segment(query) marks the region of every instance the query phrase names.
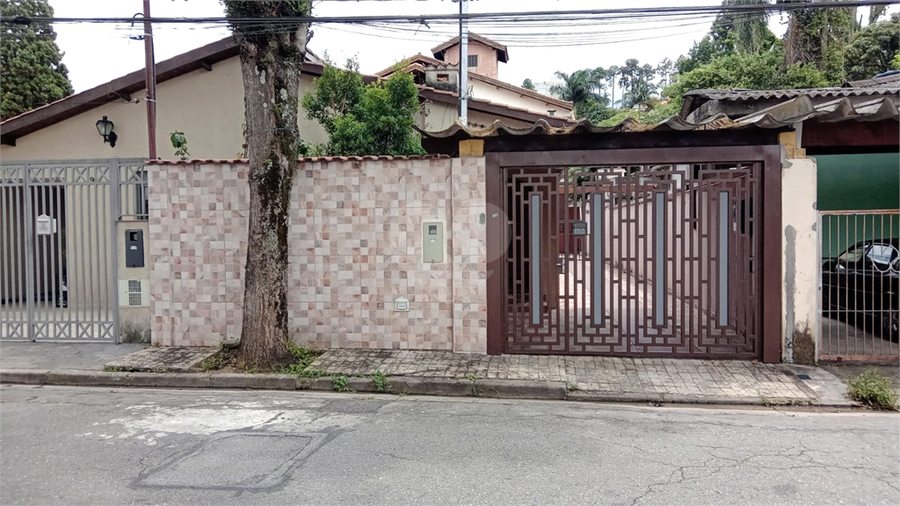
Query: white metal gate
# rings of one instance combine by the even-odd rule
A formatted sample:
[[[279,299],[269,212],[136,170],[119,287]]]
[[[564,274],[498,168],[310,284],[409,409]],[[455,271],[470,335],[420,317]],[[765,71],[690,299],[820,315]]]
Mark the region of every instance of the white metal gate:
[[[115,230],[117,221],[126,215],[136,219],[146,219],[146,180],[142,160],[106,160],[33,162],[0,165],[0,316],[0,340],[36,340],[119,341],[117,276],[118,252]]]

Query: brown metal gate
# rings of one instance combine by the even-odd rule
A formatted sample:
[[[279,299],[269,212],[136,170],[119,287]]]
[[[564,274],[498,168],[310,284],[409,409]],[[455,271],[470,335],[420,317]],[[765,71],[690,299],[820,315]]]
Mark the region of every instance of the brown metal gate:
[[[505,295],[502,306],[502,337],[506,353],[553,353],[690,357],[757,358],[760,354],[760,243],[758,222],[760,214],[762,161],[719,163],[588,165],[573,167],[500,167],[500,207],[504,214],[502,274]]]

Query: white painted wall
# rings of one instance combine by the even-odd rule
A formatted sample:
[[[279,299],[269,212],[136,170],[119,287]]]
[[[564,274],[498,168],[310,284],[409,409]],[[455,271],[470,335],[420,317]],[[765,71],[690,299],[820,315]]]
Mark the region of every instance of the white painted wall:
[[[815,160],[810,158],[783,159],[782,178],[782,219],[783,271],[782,300],[784,313],[783,348],[783,361],[790,363],[796,361],[794,356],[795,338],[808,334],[814,344],[818,342],[817,329],[818,282],[818,240],[816,203],[817,199],[817,168]]]
[[[477,99],[488,100],[497,104],[502,104],[526,110],[540,114],[549,114],[548,110],[552,109],[556,111],[555,116],[562,118],[570,118],[572,110],[561,107],[557,104],[549,103],[546,101],[534,98],[528,95],[522,94],[472,78],[469,82],[472,89],[472,97]]]

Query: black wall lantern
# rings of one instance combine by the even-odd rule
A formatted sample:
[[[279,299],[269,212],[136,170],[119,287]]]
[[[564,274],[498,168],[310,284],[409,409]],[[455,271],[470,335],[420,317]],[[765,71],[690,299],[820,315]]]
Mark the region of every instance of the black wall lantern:
[[[106,115],[101,118],[103,119],[96,121],[96,127],[100,135],[103,137],[104,141],[109,143],[111,148],[116,146],[117,134],[113,131],[114,127],[114,123],[108,120]]]

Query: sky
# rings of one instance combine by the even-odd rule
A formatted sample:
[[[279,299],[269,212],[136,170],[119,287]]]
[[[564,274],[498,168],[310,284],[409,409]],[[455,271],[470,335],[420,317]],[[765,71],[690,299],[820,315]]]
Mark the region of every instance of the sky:
[[[538,83],[552,80],[555,70],[570,73],[579,69],[621,65],[628,57],[655,65],[664,58],[675,60],[708,32],[713,17],[695,17],[688,20],[665,20],[655,23],[606,25],[594,28],[546,27],[541,32],[558,34],[555,41],[536,44],[527,35],[536,29],[513,24],[501,27],[472,23],[470,31],[486,34],[508,47],[509,63],[499,65],[500,80],[519,85],[527,77]],[[311,50],[340,64],[350,57],[357,57],[362,73],[374,73],[416,53],[431,54],[430,49],[458,33],[458,27],[433,24],[427,26],[414,23],[389,29],[353,25],[313,25],[314,35],[309,44]],[[143,25],[70,24],[56,23],[57,43],[65,54],[63,59],[76,93],[144,68],[143,41],[130,39],[143,33]],[[509,12],[687,5],[719,5],[721,0],[589,0],[471,0],[469,12]],[[315,0],[313,10],[315,16],[394,14],[404,15],[457,13],[459,4],[446,0],[338,1],[334,0]],[[203,25],[158,25],[153,27],[156,58],[158,62],[231,35],[226,27]],[[57,17],[129,17],[143,10],[143,0],[49,0]],[[224,15],[220,0],[151,0],[151,15],[155,17],[207,17]],[[775,13],[770,19],[770,26],[776,34],[784,34],[786,18]]]

